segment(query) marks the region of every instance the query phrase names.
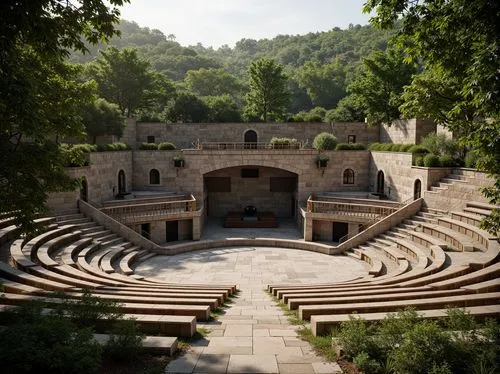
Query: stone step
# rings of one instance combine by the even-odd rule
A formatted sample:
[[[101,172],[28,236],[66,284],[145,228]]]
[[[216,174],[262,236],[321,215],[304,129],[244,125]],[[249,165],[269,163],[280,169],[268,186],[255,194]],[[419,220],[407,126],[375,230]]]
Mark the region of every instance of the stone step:
[[[466,207],[475,208],[486,210],[500,209],[500,206],[495,205],[487,203],[472,201],[471,202],[467,202]]]

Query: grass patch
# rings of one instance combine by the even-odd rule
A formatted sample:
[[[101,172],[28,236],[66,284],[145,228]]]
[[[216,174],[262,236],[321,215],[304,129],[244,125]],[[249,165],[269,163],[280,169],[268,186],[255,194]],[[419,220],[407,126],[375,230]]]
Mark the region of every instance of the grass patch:
[[[335,353],[332,347],[332,333],[324,336],[314,336],[310,328],[303,327],[297,331],[301,338],[309,343],[313,347],[316,352],[326,359],[330,361],[335,361],[337,358]]]
[[[195,334],[191,337],[187,338],[179,338],[178,341],[178,349],[181,351],[186,351],[192,344],[193,343],[205,338],[208,335],[209,331],[208,329],[202,327],[198,327],[196,330]]]

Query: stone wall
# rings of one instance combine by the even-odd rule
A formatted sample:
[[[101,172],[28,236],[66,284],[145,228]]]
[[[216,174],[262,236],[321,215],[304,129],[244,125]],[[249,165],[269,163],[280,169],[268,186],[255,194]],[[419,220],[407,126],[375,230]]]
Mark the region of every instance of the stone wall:
[[[384,192],[390,200],[405,201],[414,196],[414,184],[417,179],[421,181],[421,195],[439,180],[451,172],[450,168],[436,168],[418,167],[412,166],[412,154],[405,152],[371,152],[370,175],[370,191],[376,191],[378,171],[383,171],[385,178],[385,187]]]
[[[379,141],[379,132],[378,127],[369,128],[365,123],[176,123],[172,124],[158,123],[136,123],[137,145],[147,141],[148,136],[154,136],[156,143],[167,141],[174,143],[179,148],[194,148],[197,143],[202,142],[244,142],[244,135],[246,131],[251,130],[257,132],[258,142],[269,142],[272,137],[287,137],[296,139],[311,146],[315,136],[322,132],[332,133],[337,137],[339,142],[347,142],[348,135],[355,135],[357,143],[370,143]],[[133,122],[127,125],[133,127]]]
[[[379,138],[381,143],[415,144],[419,144],[422,138],[428,134],[436,131],[436,124],[428,120],[411,119],[407,120],[397,120],[392,122],[391,126],[385,125],[380,126],[380,133]]]

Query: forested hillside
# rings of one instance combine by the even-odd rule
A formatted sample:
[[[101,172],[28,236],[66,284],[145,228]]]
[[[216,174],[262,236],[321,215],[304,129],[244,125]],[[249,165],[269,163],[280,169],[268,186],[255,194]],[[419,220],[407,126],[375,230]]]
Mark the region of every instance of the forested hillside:
[[[241,120],[244,115],[245,96],[248,92],[249,68],[252,62],[264,58],[270,58],[283,67],[282,73],[286,77],[288,104],[283,112],[286,120],[323,120],[328,110],[336,108],[339,101],[347,95],[347,88],[360,73],[361,60],[374,51],[385,51],[393,32],[374,29],[370,26],[351,25],[347,30],[335,28],[327,32],[310,33],[306,35],[280,35],[272,39],[255,40],[243,39],[237,42],[234,48],[223,46],[219,49],[207,48],[200,44],[186,47],[176,42],[174,35],[165,35],[158,30],[141,27],[135,23],[122,20],[119,26],[121,36],[112,38],[110,44],[89,46],[90,53],[83,55],[79,53],[71,56],[71,61],[91,65],[105,57],[99,52],[115,46],[118,50],[136,49],[137,59],[146,61],[151,72],[157,73],[156,79],[161,79],[168,92],[163,94],[164,105],[139,105],[132,111],[140,118],[147,120],[197,120],[210,121]],[[344,118],[328,118],[342,120],[359,120],[365,118],[361,110],[351,110],[343,113]],[[195,106],[207,107],[199,114],[181,113]],[[100,81],[95,68],[90,68],[90,77]],[[103,93],[101,88],[101,95],[109,101],[119,104],[116,100]],[[220,113],[223,108],[230,108],[232,113]],[[245,116],[256,120],[258,116]],[[313,112],[305,113],[314,108]],[[172,108],[177,103],[177,109]]]

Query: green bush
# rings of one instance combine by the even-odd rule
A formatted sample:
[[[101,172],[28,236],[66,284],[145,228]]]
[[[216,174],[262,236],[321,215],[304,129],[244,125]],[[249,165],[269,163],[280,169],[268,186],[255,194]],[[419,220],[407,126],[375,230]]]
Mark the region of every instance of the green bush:
[[[359,143],[338,143],[335,149],[338,150],[363,150],[367,148],[363,145],[364,144]]]
[[[364,352],[369,356],[375,356],[376,348],[372,337],[373,335],[373,330],[369,324],[364,320],[353,316],[349,316],[349,320],[343,323],[342,323],[338,337],[338,340],[345,353],[348,357],[353,358]]]
[[[375,142],[377,143],[373,143],[369,145],[369,150],[376,151],[380,151],[381,145],[383,144]]]
[[[298,146],[298,142],[296,139],[292,138],[281,138],[273,137],[270,142],[274,147],[275,148],[297,148]]]
[[[314,148],[320,151],[327,150],[334,150],[337,144],[337,139],[333,134],[325,132],[318,134],[314,139],[313,144],[313,148]]]
[[[379,373],[381,369],[381,365],[380,364],[377,360],[370,358],[370,357],[366,352],[362,352],[355,356],[353,360],[353,361],[363,373],[368,374],[374,374]]]
[[[382,143],[380,147],[380,151],[391,151],[392,149],[393,144],[387,143]]]
[[[465,157],[465,167],[468,168],[476,168],[477,166],[477,162],[479,158],[479,157],[475,151],[472,150],[468,152],[467,153]]]
[[[439,167],[440,165],[439,157],[434,154],[430,153],[428,154],[426,154],[423,158],[423,162],[425,167]]]
[[[454,157],[456,157],[459,149],[457,141],[447,137],[445,134],[439,134],[431,133],[424,137],[421,142],[421,145],[425,148],[431,153],[438,155],[438,156],[447,155]]]
[[[402,150],[401,149],[402,144],[392,144],[390,150],[394,152],[398,152]]]
[[[105,150],[108,151],[120,151],[129,150],[130,148],[127,144],[119,142],[115,142],[117,143],[113,143],[107,144],[105,146]]]
[[[440,166],[445,167],[453,167],[457,166],[457,162],[452,156],[448,155],[441,155],[440,157],[439,155],[439,160]]]
[[[52,373],[59,374],[68,373],[83,374],[99,372],[101,356],[101,347],[95,342],[90,328],[79,328],[70,321],[55,313],[44,314],[42,304],[32,303],[23,305],[8,318],[10,322],[8,327],[0,332],[0,359],[2,363],[2,371],[6,373]]]
[[[132,318],[127,320],[121,320],[116,323],[111,333],[108,341],[104,348],[104,354],[117,361],[132,361],[138,357],[142,349],[142,341],[145,337],[137,332],[136,322]]]
[[[158,144],[158,150],[175,150],[176,148],[176,147],[173,143],[169,142],[163,142]]]
[[[141,144],[140,149],[143,150],[158,150],[158,144],[156,143],[145,143],[145,142]]]
[[[406,151],[415,154],[425,154],[429,153],[429,150],[424,147],[420,145],[413,145]]]
[[[401,144],[400,149],[401,152],[408,152],[409,150],[413,145],[414,144]]]
[[[414,160],[414,164],[417,166],[424,166],[424,156],[420,155],[416,155]]]

